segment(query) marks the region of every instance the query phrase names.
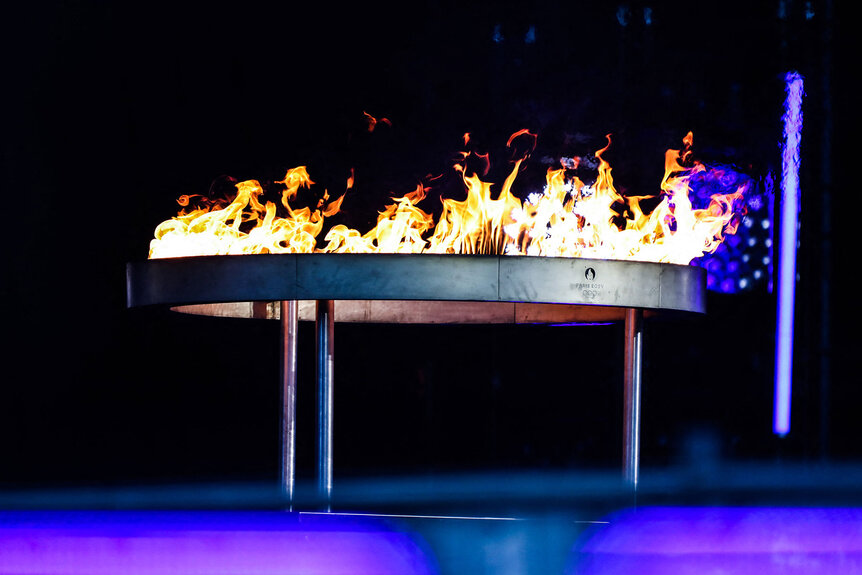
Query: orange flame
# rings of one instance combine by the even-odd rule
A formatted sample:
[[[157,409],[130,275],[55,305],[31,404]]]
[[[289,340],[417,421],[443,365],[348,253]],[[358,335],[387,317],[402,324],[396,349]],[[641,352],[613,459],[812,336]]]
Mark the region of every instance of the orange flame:
[[[150,258],[202,255],[262,253],[408,253],[497,254],[623,259],[688,264],[692,259],[714,251],[727,235],[735,233],[740,214],[736,210],[744,190],[713,196],[707,209],[695,209],[689,198],[689,178],[708,169],[691,158],[692,133],[685,135],[683,150],[667,150],[660,196],[623,197],[616,191],[608,162],[603,157],[611,142],[595,153],[599,168],[595,181],[588,185],[564,168],[547,170],[545,188],[521,201],[512,190],[521,166],[535,147],[536,136],[523,129],[510,136],[508,147],[520,136],[530,136],[529,149],[513,162],[512,168],[495,197],[492,184],[466,172],[466,151],[455,166],[467,191],[465,200],[442,198],[442,211],[435,224],[433,215],[417,206],[426,198],[427,188],[420,183],[414,191],[396,199],[378,214],[376,226],[364,233],[341,224],[330,227],[321,246],[316,243],[326,219],[339,213],[346,193],[331,201],[327,191],[314,208],[293,209],[290,204],[302,189],[314,185],[305,167],[292,168],[278,184],[284,185],[280,202],[287,217],[278,217],[275,202],[261,203],[262,185],[252,180],[236,184],[237,196],[230,201],[199,201],[203,206],[185,211],[157,226],[150,248]],[[178,202],[185,207],[201,196],[181,196]],[[646,199],[659,202],[647,213],[642,206]],[[485,163],[482,176],[487,172],[487,156],[475,154]],[[353,189],[352,170],[345,190]],[[564,164],[570,169],[579,163],[569,159]]]
[[[368,132],[373,132],[377,126],[377,124],[381,122],[391,127],[391,121],[385,117],[378,119],[371,115],[366,112],[362,112],[365,119]]]

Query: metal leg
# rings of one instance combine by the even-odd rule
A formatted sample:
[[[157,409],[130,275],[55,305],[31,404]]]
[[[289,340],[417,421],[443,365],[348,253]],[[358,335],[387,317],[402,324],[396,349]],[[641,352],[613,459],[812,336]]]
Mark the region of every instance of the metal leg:
[[[316,339],[317,361],[318,415],[317,463],[318,475],[318,494],[328,511],[330,509],[333,481],[333,419],[334,367],[334,300],[319,300],[316,304]]]
[[[625,481],[636,491],[638,482],[641,390],[642,358],[643,311],[639,309],[627,309],[625,317],[625,338],[624,403],[623,440],[624,444],[623,471]]]
[[[281,460],[280,479],[281,491],[287,502],[290,510],[292,510],[295,484],[295,431],[297,380],[298,301],[280,301],[281,330],[281,395],[282,403],[281,426]]]

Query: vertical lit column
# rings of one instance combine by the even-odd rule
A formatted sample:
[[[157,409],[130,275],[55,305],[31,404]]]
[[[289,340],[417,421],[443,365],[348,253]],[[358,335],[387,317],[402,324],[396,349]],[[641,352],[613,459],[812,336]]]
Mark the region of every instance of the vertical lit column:
[[[327,511],[330,510],[333,484],[333,432],[334,380],[334,300],[318,300],[316,304],[316,339],[318,403],[318,436],[317,445],[318,493]]]
[[[624,403],[623,434],[624,441],[623,474],[626,484],[637,490],[639,470],[641,389],[643,358],[642,352],[643,328],[643,310],[631,308],[625,311],[624,384]]]
[[[774,433],[785,436],[790,428],[794,317],[796,273],[797,238],[800,195],[799,175],[802,120],[802,99],[804,94],[803,77],[796,72],[788,72],[785,79],[784,143],[782,149],[782,170],[780,208],[779,262],[778,277],[778,306],[776,336],[775,369]]]
[[[292,511],[295,483],[295,447],[297,376],[298,307],[298,302],[294,300],[280,302],[281,336],[281,393],[282,405],[281,428],[281,492]]]

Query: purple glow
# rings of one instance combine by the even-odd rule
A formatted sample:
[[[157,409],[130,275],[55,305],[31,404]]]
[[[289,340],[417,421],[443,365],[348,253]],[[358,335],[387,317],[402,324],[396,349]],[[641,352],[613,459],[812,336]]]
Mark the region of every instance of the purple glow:
[[[746,575],[801,574],[812,575],[862,572],[862,508],[713,508],[655,507],[626,511],[611,517],[608,525],[594,527],[576,544],[571,573],[594,575],[625,573],[675,575],[681,574],[730,573]]]
[[[736,202],[733,209],[739,213],[739,225],[734,233],[727,236],[714,252],[695,259],[693,264],[707,269],[707,289],[729,294],[760,289],[766,286],[771,276],[762,260],[769,246],[766,238],[772,227],[772,219],[766,209],[766,195],[772,191],[766,189],[762,178],[753,178],[733,165],[709,165],[709,170],[693,175],[689,181],[692,204],[696,209],[705,209],[710,205],[712,197],[717,194],[726,194],[743,189],[744,199]]]
[[[785,113],[783,117],[785,142],[782,149],[781,216],[778,274],[778,308],[776,334],[774,417],[774,433],[783,436],[789,433],[791,396],[793,348],[793,334],[796,270],[797,232],[800,196],[799,175],[802,117],[803,79],[797,72],[790,72],[785,76],[786,88]]]
[[[769,244],[768,251],[768,257],[770,258],[768,266],[769,279],[768,288],[768,293],[773,293],[774,261],[774,239],[773,235],[774,226],[770,226]],[[767,175],[765,182],[767,189],[768,197],[772,198],[774,193],[774,177],[772,172],[770,171]],[[769,216],[769,222],[775,222],[774,207],[774,201],[768,202]]]
[[[206,574],[430,574],[436,572],[432,562],[415,537],[384,521],[335,515],[305,516],[283,512],[108,512],[0,512],[0,573],[7,574],[97,575]]]

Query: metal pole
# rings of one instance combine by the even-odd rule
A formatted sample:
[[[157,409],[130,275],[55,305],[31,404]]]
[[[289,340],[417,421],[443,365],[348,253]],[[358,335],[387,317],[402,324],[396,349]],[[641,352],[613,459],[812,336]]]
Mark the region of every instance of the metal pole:
[[[280,481],[281,491],[287,502],[290,510],[292,510],[295,484],[295,431],[297,380],[298,303],[298,301],[280,301],[281,333],[281,395],[282,403],[281,426],[281,458]]]
[[[626,309],[625,324],[624,416],[623,429],[624,454],[623,459],[623,473],[625,481],[636,491],[638,482],[641,390],[642,358],[643,310],[630,308]]]
[[[333,419],[334,367],[334,300],[317,300],[316,305],[316,336],[318,403],[318,437],[317,444],[318,494],[328,510],[330,509],[333,481]]]

